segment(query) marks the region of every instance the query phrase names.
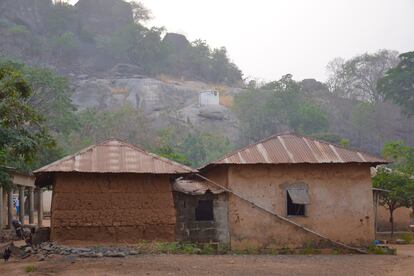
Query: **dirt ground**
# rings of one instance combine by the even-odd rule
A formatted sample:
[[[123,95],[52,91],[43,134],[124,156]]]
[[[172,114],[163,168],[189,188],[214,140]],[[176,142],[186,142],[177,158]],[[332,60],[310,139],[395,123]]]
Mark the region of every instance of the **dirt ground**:
[[[316,255],[312,256],[294,255],[281,255],[277,256],[263,255],[256,256],[252,255],[237,256],[233,255],[213,256],[187,255],[140,255],[123,258],[109,258],[89,259],[55,256],[40,262],[35,259],[28,259],[21,261],[13,259],[7,263],[0,263],[0,275],[74,275],[78,276],[86,275],[90,276],[95,275],[336,275],[386,275],[397,276],[414,275],[414,245],[398,246],[398,256],[370,255]],[[29,273],[25,271],[29,267],[33,267],[36,272]]]

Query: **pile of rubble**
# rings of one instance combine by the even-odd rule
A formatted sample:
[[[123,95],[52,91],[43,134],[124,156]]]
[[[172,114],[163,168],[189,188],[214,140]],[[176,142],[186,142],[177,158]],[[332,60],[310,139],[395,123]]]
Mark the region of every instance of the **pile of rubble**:
[[[139,252],[130,248],[126,247],[104,247],[98,246],[87,248],[75,248],[57,244],[53,242],[45,242],[41,244],[33,247],[27,246],[21,248],[26,256],[32,255],[36,255],[39,260],[44,260],[47,256],[52,255],[60,255],[69,256],[90,258],[111,257],[123,257],[140,254]]]

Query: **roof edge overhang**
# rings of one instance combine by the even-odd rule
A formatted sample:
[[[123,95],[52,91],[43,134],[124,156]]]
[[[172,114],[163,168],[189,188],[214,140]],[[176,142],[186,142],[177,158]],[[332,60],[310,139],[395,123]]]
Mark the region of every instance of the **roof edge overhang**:
[[[308,162],[286,163],[269,163],[265,162],[245,163],[210,163],[198,168],[198,171],[202,172],[203,170],[217,166],[239,165],[276,165],[274,166],[281,165],[286,165],[290,166],[301,165],[342,165],[353,164],[368,165],[371,167],[375,167],[380,165],[384,165],[392,163],[392,162],[384,160],[384,162],[326,162],[316,163]]]

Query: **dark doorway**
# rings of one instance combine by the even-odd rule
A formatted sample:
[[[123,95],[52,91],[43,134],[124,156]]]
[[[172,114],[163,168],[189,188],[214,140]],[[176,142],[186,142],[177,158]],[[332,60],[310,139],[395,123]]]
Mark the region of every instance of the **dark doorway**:
[[[197,207],[195,209],[195,217],[196,221],[210,221],[214,220],[213,207],[213,200],[199,200],[198,203]]]

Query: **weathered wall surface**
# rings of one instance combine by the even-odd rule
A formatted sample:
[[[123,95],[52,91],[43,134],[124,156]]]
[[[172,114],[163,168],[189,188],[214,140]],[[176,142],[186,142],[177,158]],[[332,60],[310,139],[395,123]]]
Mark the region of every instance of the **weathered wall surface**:
[[[412,220],[410,216],[411,216],[412,212],[410,208],[399,208],[395,210],[393,215],[394,219],[394,230],[397,231],[406,231],[410,230],[410,225]],[[377,213],[378,217],[377,218],[377,231],[381,232],[386,231],[391,231],[391,225],[389,221],[390,216],[389,212],[386,208],[382,206],[378,206]]]
[[[229,167],[224,165],[219,165],[221,166],[216,166],[208,167],[202,170],[202,175],[212,181],[222,186],[227,187],[228,187],[228,177]]]
[[[114,174],[58,173],[56,177],[54,187],[52,204],[51,239],[56,241],[71,240],[84,240],[102,242],[136,242],[142,240],[158,240],[173,241],[175,237],[175,213],[171,187],[168,176],[154,175],[124,174]]]
[[[229,243],[228,217],[228,211],[227,196],[225,193],[214,195],[210,193],[206,193],[205,195],[188,195],[174,191],[174,200],[177,214],[176,233],[176,239],[179,241],[204,242],[214,242]],[[213,205],[214,221],[196,221],[195,216],[195,211],[199,200],[213,200]]]
[[[374,224],[373,201],[370,171],[368,165],[352,165],[345,165],[255,165],[233,166],[229,168],[229,185],[233,191],[242,195],[259,205],[280,215],[286,216],[286,187],[293,183],[304,182],[309,186],[309,195],[311,203],[307,205],[306,217],[289,217],[290,219],[331,238],[349,244],[360,245],[370,243],[374,238]],[[290,224],[283,222],[235,197],[230,194],[229,201],[229,218],[231,242],[232,249],[261,248],[300,247],[309,242],[320,243],[319,238],[305,232]]]

